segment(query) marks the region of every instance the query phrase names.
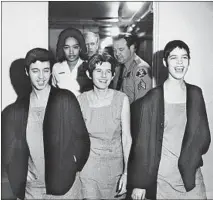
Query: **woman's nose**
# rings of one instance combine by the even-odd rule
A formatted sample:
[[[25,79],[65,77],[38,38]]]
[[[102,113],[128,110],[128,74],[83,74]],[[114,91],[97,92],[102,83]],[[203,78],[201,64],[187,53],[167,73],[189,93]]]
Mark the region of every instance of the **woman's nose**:
[[[43,78],[43,72],[41,70],[39,73],[39,77],[40,79]]]
[[[177,60],[178,64],[182,64],[183,62],[182,58],[180,58]]]
[[[102,77],[106,77],[106,72],[102,72]]]
[[[70,48],[69,51],[70,54],[74,53],[73,52],[73,48]]]

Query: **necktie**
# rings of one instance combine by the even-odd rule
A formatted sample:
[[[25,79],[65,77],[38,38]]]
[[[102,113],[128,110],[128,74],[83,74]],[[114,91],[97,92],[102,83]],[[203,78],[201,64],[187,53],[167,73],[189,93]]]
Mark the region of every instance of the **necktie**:
[[[117,83],[116,90],[120,90],[121,88],[122,83],[123,79],[123,73],[125,65],[123,64],[121,64],[120,67],[120,72],[119,77]]]

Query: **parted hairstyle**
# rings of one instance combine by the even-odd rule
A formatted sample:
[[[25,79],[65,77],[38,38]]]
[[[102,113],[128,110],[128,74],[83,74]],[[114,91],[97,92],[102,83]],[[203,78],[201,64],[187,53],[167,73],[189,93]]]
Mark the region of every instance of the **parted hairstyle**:
[[[167,63],[167,61],[168,57],[171,52],[172,51],[176,48],[185,49],[187,53],[189,60],[190,58],[190,50],[187,44],[184,42],[180,40],[175,40],[168,42],[165,47],[164,50],[163,54],[165,62]]]
[[[72,27],[68,27],[70,28],[65,29],[59,34],[57,43],[56,52],[56,57],[58,62],[62,62],[66,59],[63,48],[65,43],[65,40],[70,37],[71,37],[75,38],[78,42],[80,47],[80,52],[79,54],[80,58],[84,60],[87,59],[87,50],[84,37],[80,30],[77,29]]]
[[[115,72],[116,62],[116,60],[109,54],[105,52],[101,53],[103,54],[98,53],[100,54],[95,54],[89,59],[88,64],[88,69],[89,75],[92,79],[92,74],[95,68],[96,68],[96,64],[102,64],[103,62],[107,62],[111,64],[111,71],[113,76]]]
[[[138,41],[138,37],[136,35],[127,33],[121,33],[117,36],[115,36],[113,37],[113,41],[114,41],[122,39],[125,39],[127,43],[128,48],[130,48],[131,45],[134,45],[135,46],[135,50],[139,49],[138,48],[139,43]]]
[[[36,62],[37,61],[46,62],[44,61],[49,61],[50,63],[50,69],[52,73],[52,69],[54,62],[55,62],[54,57],[52,53],[46,49],[42,48],[34,48],[27,52],[25,59],[25,68],[28,73],[29,73],[29,68],[31,64]]]

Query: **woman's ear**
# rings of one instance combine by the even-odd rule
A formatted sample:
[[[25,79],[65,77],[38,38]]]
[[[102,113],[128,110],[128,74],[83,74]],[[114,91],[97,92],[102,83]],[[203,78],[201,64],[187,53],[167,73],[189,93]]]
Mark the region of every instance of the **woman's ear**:
[[[86,70],[86,74],[89,79],[92,79],[92,76],[91,78],[88,70]]]
[[[163,63],[165,67],[167,67],[167,63],[163,57]]]
[[[115,74],[114,74],[111,79],[111,82],[115,76]]]
[[[28,77],[29,75],[29,74],[26,69],[25,67],[25,73]]]

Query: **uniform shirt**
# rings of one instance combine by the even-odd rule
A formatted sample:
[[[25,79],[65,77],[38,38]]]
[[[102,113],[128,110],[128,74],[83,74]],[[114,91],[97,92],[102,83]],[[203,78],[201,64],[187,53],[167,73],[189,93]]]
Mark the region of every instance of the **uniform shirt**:
[[[135,54],[132,62],[129,66],[125,66],[122,77],[122,84],[120,90],[121,91],[125,93],[128,97],[130,102],[131,103],[138,99],[142,97],[151,89],[152,85],[151,79],[149,71],[150,71],[150,67],[148,63],[147,63],[138,56]],[[120,73],[120,67],[117,67],[115,72],[115,76],[113,82],[113,87],[115,90],[118,82],[118,78]]]
[[[71,72],[68,64],[67,61],[63,61],[62,63],[57,63],[53,66],[52,75],[52,85],[56,87],[56,86],[62,89],[66,89],[72,91],[77,97],[80,93],[80,86],[77,80],[79,66],[83,63],[83,59],[82,61],[79,57],[77,64],[76,65]]]

